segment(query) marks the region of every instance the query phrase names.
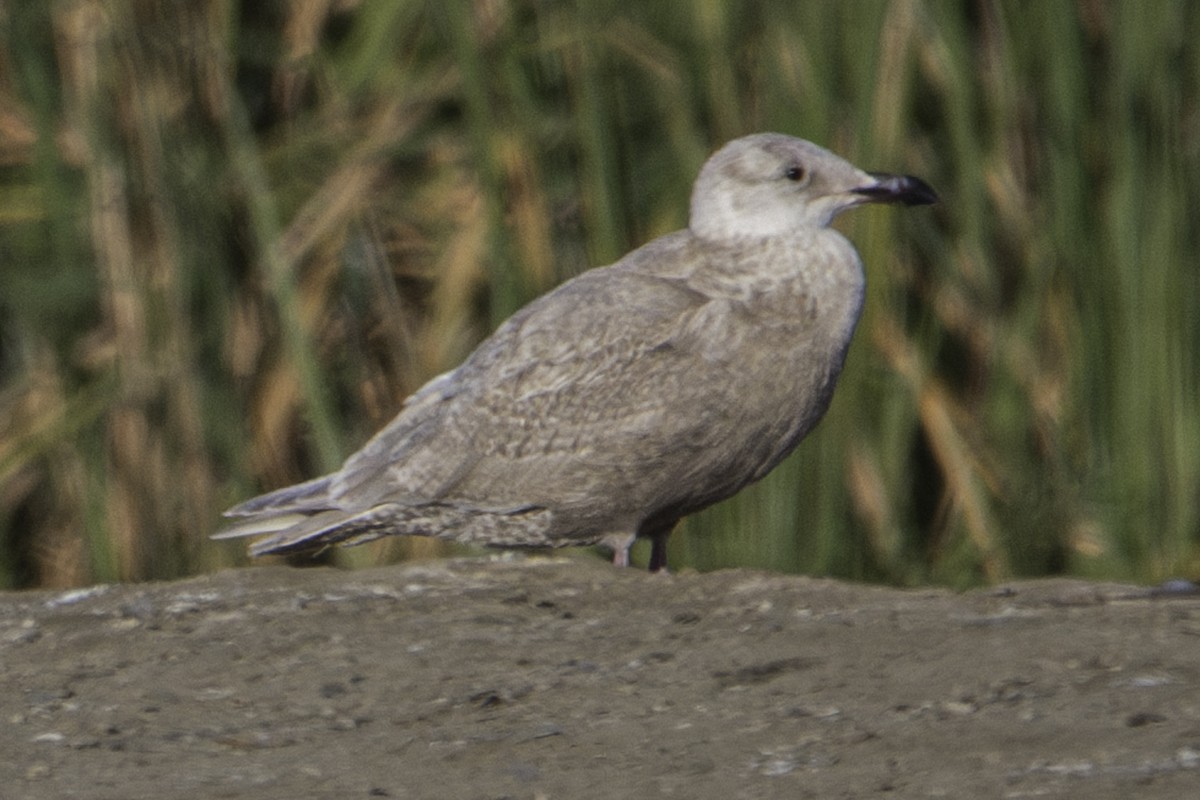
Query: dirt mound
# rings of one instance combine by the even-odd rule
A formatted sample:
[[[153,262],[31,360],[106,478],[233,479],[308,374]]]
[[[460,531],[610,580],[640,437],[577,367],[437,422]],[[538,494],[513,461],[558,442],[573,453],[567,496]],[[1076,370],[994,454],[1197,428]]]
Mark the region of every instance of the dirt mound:
[[[1019,583],[980,592],[906,591],[744,571],[656,576],[584,560],[515,558],[433,562],[354,572],[257,567],[171,583],[0,595],[1,783],[6,798],[457,798],[1076,797],[1191,797],[1200,779],[1200,598],[1072,581]]]

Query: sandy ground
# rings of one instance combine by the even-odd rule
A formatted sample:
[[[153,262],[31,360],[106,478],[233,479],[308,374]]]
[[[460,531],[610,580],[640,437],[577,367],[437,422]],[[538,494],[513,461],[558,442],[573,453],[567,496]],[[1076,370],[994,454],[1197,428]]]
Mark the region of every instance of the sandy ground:
[[[156,798],[720,798],[995,797],[1178,798],[1198,796],[1200,784],[1200,598],[1056,579],[961,594],[938,590],[905,591],[743,571],[661,576],[579,559],[512,558],[432,562],[356,572],[257,567],[164,584],[105,586],[70,593],[0,593],[0,794],[5,798]]]

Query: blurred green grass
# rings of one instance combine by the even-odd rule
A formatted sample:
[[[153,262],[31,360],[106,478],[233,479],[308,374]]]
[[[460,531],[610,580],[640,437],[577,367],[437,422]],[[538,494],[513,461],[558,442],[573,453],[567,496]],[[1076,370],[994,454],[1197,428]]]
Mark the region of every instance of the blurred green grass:
[[[1198,571],[1200,460],[1200,248],[1194,216],[1200,190],[1200,7],[1186,2],[997,2],[585,2],[198,2],[82,0],[9,5],[0,14],[0,584],[11,587],[164,578],[240,561],[240,547],[208,542],[220,510],[240,498],[330,469],[391,417],[408,391],[459,361],[499,320],[550,286],[685,223],[689,186],[706,154],[730,137],[770,129],[810,138],[868,167],[923,175],[945,198],[932,212],[859,211],[841,223],[868,263],[869,303],[829,416],[795,455],[757,487],[686,522],[670,543],[673,566],[747,565],[890,582],[963,585],[1052,572],[1148,581]],[[345,555],[353,563],[443,552],[441,544],[395,540]]]

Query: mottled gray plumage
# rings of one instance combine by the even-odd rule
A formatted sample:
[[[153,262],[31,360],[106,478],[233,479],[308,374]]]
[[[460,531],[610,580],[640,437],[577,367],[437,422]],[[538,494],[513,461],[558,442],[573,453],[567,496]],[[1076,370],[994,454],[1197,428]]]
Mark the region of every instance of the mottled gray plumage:
[[[664,567],[666,537],[678,519],[723,499],[764,476],[799,443],[826,410],[863,302],[864,278],[859,257],[847,239],[827,226],[839,211],[867,201],[934,202],[933,190],[916,178],[868,174],[814,144],[780,134],[759,134],[730,142],[705,163],[693,190],[689,228],[652,241],[609,267],[588,271],[516,312],[459,367],[430,381],[408,400],[397,417],[333,474],[254,498],[225,513],[240,520],[216,538],[270,533],[250,548],[255,555],[317,549],[334,543],[353,544],[387,535],[423,535],[496,546],[608,545],[622,565],[636,536],[654,539],[651,568]]]

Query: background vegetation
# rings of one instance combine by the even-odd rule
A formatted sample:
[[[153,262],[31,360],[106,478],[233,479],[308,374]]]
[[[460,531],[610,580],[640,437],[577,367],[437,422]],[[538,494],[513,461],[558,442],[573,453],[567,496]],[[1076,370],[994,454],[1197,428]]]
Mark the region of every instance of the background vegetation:
[[[223,508],[246,496],[331,469],[395,412],[408,392],[459,361],[500,320],[541,290],[685,223],[689,186],[706,154],[730,137],[770,129],[812,138],[864,166],[923,175],[945,199],[932,211],[863,210],[843,221],[869,266],[870,302],[831,412],[816,434],[762,484],[686,523],[672,540],[672,563],[705,569],[737,564],[875,580],[963,584],[1054,572],[1148,580],[1199,571],[1200,317],[1200,4],[1185,2],[917,2],[426,0],[51,0],[0,5],[0,585],[30,586],[169,577],[242,561],[242,546],[207,541]],[[392,541],[338,555],[358,562],[437,552],[440,544]]]

